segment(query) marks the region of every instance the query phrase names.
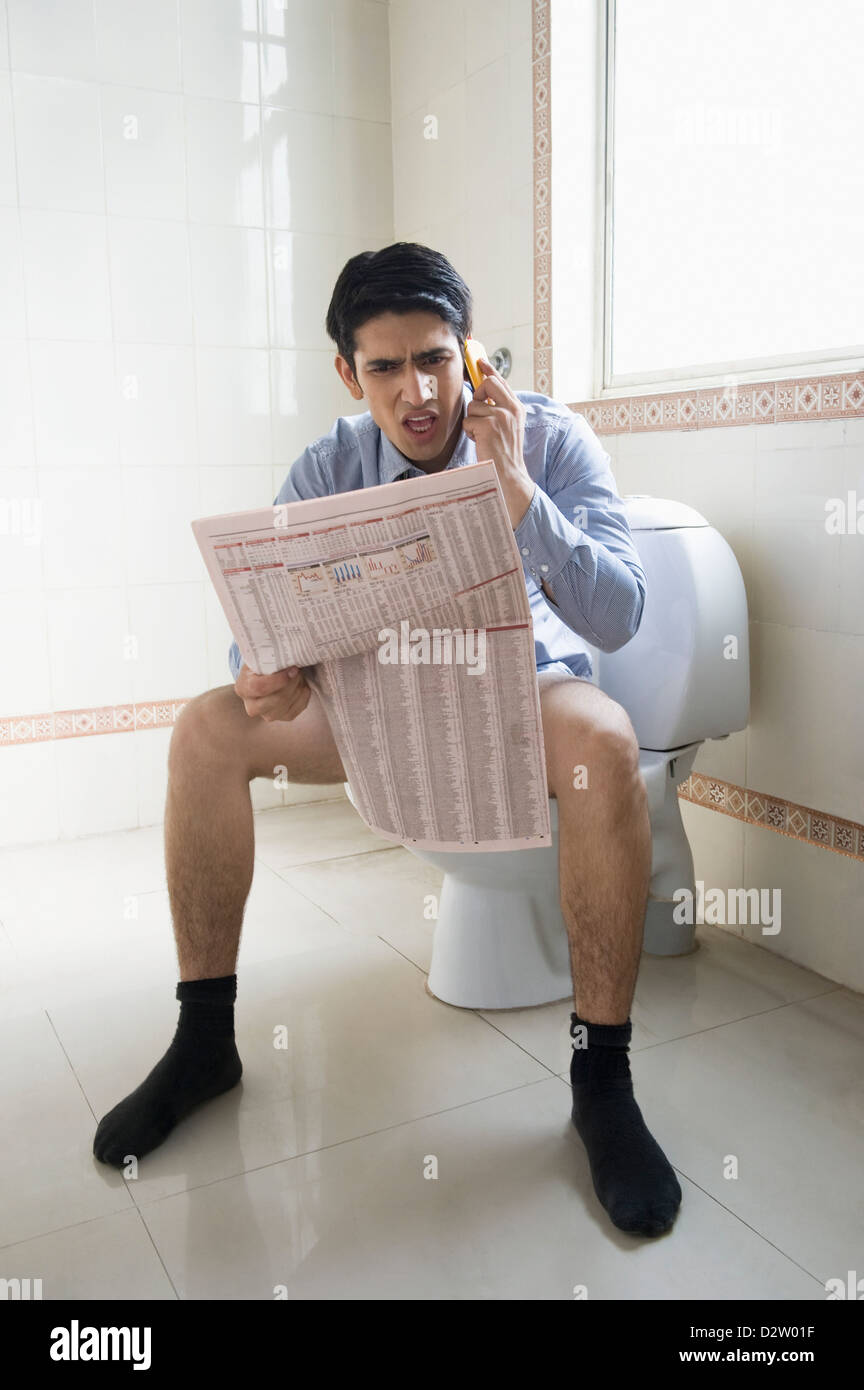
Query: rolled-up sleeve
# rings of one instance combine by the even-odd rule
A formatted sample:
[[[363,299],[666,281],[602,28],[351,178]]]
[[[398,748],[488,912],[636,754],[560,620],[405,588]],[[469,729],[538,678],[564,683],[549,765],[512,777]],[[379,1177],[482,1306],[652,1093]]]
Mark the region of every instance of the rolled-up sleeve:
[[[332,490],[328,485],[320,460],[314,446],[310,445],[292,465],[273,503],[275,505],[326,495]],[[229,666],[233,681],[237,680],[243,664],[237,643],[233,641],[229,649]]]
[[[605,451],[583,417],[572,414],[548,445],[544,490],[538,483],[528,509],[514,533],[526,576],[551,591],[543,594],[554,613],[572,630],[603,652],[614,652],[626,644],[638,631],[644,606],[646,580]]]

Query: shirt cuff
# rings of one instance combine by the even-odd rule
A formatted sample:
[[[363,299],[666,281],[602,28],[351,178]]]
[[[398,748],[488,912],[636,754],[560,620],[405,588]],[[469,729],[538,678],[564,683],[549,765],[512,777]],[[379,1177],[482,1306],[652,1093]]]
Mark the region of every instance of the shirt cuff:
[[[543,581],[551,582],[570,560],[576,547],[586,539],[582,530],[569,522],[557,506],[537,485],[528,510],[514,532],[525,573],[535,579],[538,585]]]

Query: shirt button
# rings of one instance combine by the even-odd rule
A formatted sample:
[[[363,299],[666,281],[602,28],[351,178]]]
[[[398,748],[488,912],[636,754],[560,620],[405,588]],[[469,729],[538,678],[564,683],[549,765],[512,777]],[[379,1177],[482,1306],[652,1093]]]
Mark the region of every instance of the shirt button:
[[[540,568],[543,573],[547,572],[549,567],[548,564],[541,564]]]
[[[523,547],[521,552],[523,555],[527,555],[530,553],[529,548],[525,547]]]

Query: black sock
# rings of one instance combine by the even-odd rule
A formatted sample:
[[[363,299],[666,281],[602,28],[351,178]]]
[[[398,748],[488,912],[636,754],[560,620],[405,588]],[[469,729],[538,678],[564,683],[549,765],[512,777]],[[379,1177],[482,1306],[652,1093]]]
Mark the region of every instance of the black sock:
[[[585,1025],[587,1046],[581,1047],[574,1041],[571,1060],[572,1120],[587,1150],[595,1192],[614,1224],[624,1231],[652,1236],[664,1233],[672,1224],[683,1194],[673,1169],[647,1128],[633,1093],[628,1054],[633,1024],[629,1018],[622,1025],[601,1025],[588,1022],[572,1012],[570,1036],[575,1039],[577,1026]]]
[[[176,997],[181,1001],[179,1021],[171,1046],[142,1083],[103,1118],[96,1131],[93,1152],[99,1160],[120,1168],[131,1154],[139,1159],[161,1143],[176,1125],[194,1106],[235,1086],[242,1075],[242,1065],[234,1040],[234,1001],[236,997],[236,975],[177,983]]]

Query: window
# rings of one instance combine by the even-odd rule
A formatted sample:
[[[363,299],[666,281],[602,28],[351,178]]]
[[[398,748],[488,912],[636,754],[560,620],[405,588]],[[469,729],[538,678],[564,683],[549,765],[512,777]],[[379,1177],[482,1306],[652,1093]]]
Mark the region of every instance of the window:
[[[864,359],[864,277],[860,269],[864,240],[864,86],[864,3],[852,0],[607,0],[606,190],[604,341],[604,389],[660,382],[715,379],[724,372],[753,380],[783,366],[836,372]]]

